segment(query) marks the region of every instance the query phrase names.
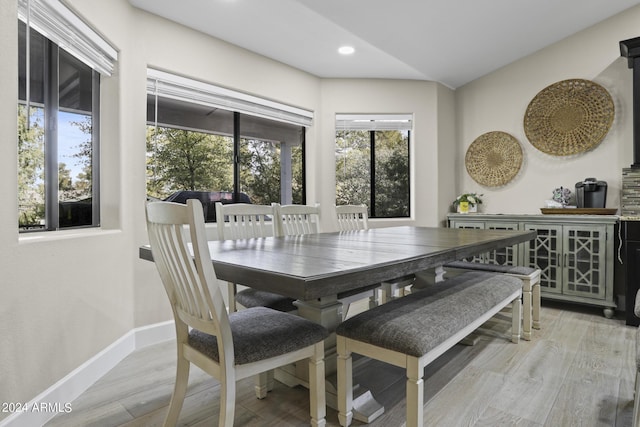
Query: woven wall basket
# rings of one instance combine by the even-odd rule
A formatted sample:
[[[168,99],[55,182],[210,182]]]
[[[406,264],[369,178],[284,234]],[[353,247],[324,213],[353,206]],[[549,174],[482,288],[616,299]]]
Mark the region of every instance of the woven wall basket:
[[[491,131],[480,136],[468,147],[465,158],[465,163],[467,171],[472,178],[477,182],[482,185],[490,187],[495,187],[504,185],[511,181],[517,174],[521,167],[523,159],[523,151],[517,139],[508,133],[497,131]]]
[[[589,80],[573,79],[557,82],[547,87],[538,93],[530,103],[526,111],[524,119],[524,127],[525,133],[531,144],[541,151],[551,155],[564,156],[585,152],[592,149],[602,141],[608,132],[613,122],[615,111],[613,100],[608,92],[601,86]]]

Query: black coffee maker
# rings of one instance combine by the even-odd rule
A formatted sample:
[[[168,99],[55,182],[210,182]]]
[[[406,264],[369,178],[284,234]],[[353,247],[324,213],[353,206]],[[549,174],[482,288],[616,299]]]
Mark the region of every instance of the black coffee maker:
[[[604,181],[598,181],[594,178],[585,178],[585,180],[575,184],[576,193],[576,200],[577,208],[605,208],[607,188],[607,183]]]

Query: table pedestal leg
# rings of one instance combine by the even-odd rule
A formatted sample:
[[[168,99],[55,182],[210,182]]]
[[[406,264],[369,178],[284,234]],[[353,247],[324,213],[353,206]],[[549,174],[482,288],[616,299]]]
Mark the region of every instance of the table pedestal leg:
[[[315,300],[298,301],[294,303],[298,308],[298,314],[302,317],[322,325],[330,331],[330,335],[325,341],[325,371],[327,379],[325,384],[327,393],[326,400],[328,406],[337,410],[336,365],[337,357],[335,331],[342,320],[343,304],[337,300],[337,296],[319,298]],[[369,423],[384,413],[384,408],[373,396],[370,391],[359,385],[354,384],[353,410],[354,418],[362,422]],[[303,364],[296,364],[296,376],[307,378],[306,373],[299,371]]]

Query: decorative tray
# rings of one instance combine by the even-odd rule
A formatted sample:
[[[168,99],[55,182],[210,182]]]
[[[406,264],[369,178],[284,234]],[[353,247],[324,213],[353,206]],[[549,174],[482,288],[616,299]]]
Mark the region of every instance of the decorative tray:
[[[552,214],[575,215],[616,215],[618,208],[540,208],[542,214]]]

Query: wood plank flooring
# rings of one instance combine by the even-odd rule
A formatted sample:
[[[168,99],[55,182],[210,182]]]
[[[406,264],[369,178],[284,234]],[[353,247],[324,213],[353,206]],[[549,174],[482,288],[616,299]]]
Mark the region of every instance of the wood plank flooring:
[[[517,345],[510,343],[508,334],[510,325],[507,315],[499,314],[481,329],[475,346],[457,345],[425,369],[425,426],[547,426],[551,427],[582,426],[631,427],[635,354],[635,328],[625,325],[621,318],[605,319],[600,309],[543,302],[542,330],[535,331],[532,342],[522,341]],[[174,342],[166,342],[142,349],[132,354],[72,403],[72,413],[58,415],[46,426],[129,426],[162,426],[173,386],[175,359]],[[289,388],[277,382],[274,390],[263,401],[255,398],[252,379],[238,382],[235,426],[308,426],[308,392],[302,387]],[[402,426],[405,422],[404,370],[370,360],[358,365],[355,381],[369,388],[385,407],[385,413],[370,425],[374,427]],[[188,394],[180,416],[180,426],[217,425],[219,406],[219,384],[197,368],[192,366]],[[327,408],[327,426],[339,426],[336,411]],[[353,426],[363,425],[355,420]]]

